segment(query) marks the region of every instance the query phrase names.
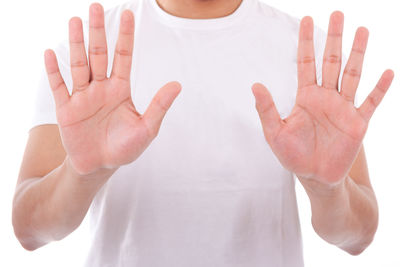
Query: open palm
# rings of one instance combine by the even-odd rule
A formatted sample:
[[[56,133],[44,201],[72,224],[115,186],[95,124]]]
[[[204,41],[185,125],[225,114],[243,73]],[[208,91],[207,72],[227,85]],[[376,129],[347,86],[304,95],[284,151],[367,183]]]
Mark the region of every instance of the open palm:
[[[115,168],[133,161],[144,151],[158,133],[163,117],[180,91],[180,85],[176,82],[169,83],[160,89],[143,115],[137,112],[131,98],[130,78],[134,35],[134,19],[131,11],[124,11],[121,17],[120,29],[111,76],[107,78],[108,55],[104,24],[104,12],[102,6],[98,4],[93,4],[90,9],[89,54],[89,65],[88,63],[83,38],[82,21],[78,18],[71,18],[70,23],[70,48],[71,70],[73,81],[72,96],[68,91],[59,71],[57,60],[53,51],[49,50],[45,52],[45,62],[50,84],[56,104],[56,113],[63,144],[67,154],[76,171],[82,174],[88,174],[102,168]]]
[[[370,94],[363,104],[358,109],[354,105],[354,99],[359,82],[368,38],[368,31],[364,28],[359,28],[354,41],[353,48],[344,72],[340,88],[338,82],[341,68],[343,21],[343,14],[339,12],[334,12],[331,17],[323,65],[323,77],[322,86],[317,85],[314,49],[313,32],[314,26],[311,18],[307,17],[302,20],[300,27],[298,55],[298,91],[295,105],[290,115],[282,120],[277,111],[271,96],[267,89],[262,84],[255,84],[252,89],[256,99],[256,105],[262,124],[265,137],[271,148],[285,168],[304,178],[311,178],[327,183],[334,183],[339,181],[347,175],[361,147],[371,116],[387,91],[393,78],[393,72],[389,70],[384,73],[376,87]]]

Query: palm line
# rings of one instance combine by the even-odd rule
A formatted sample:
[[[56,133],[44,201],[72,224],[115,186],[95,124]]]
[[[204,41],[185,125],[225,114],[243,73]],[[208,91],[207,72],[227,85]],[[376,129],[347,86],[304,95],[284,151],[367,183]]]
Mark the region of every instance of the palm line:
[[[98,121],[98,124],[101,124],[102,120],[103,122],[104,120],[105,119],[113,112],[119,107],[126,101],[130,100],[130,94],[129,96],[125,98],[116,105],[108,112],[106,114],[103,118]]]
[[[300,104],[297,104],[301,110],[302,110],[312,118],[311,120],[313,127],[314,135],[315,139],[314,146],[314,154],[317,149],[317,144],[318,138],[316,125],[315,121],[318,121],[316,117],[312,114],[304,107]],[[324,125],[323,126],[320,122],[319,124],[326,130],[327,130]]]
[[[76,125],[77,124],[78,124],[86,120],[88,120],[96,116],[101,110],[102,109],[103,109],[106,104],[105,102],[104,104],[99,107],[94,114],[91,115],[85,118],[79,120],[75,122],[67,124],[68,125],[61,125],[62,128],[68,128]]]
[[[322,107],[322,113],[329,123],[336,129],[344,135],[349,137],[349,138],[353,140],[358,140],[352,136],[339,127],[338,127],[336,123],[334,123]],[[302,104],[297,103],[297,105],[301,108],[309,115],[317,121],[319,122],[319,126],[320,125],[328,132],[330,131],[315,117],[312,113],[308,111],[306,107],[301,105]],[[330,89],[322,88],[318,88],[324,90],[328,90]]]
[[[348,136],[350,139],[355,140],[359,140],[355,138],[337,126],[329,117],[323,109],[322,111],[323,115],[324,115],[329,122],[329,123],[333,125],[334,127],[335,128],[344,135]]]

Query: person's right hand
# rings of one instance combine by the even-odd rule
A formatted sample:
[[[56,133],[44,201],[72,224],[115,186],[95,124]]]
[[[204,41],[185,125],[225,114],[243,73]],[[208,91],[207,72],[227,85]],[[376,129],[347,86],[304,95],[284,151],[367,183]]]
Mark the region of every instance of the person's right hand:
[[[139,157],[158,133],[162,120],[170,106],[181,90],[180,84],[176,82],[168,83],[159,90],[143,115],[137,112],[131,98],[130,78],[132,59],[134,32],[134,18],[132,12],[127,10],[122,13],[121,18],[120,30],[115,52],[115,56],[111,76],[107,77],[108,56],[104,24],[104,12],[101,4],[92,4],[90,8],[89,55],[89,65],[88,63],[83,38],[82,21],[78,18],[71,18],[69,26],[71,71],[73,82],[73,89],[70,95],[60,73],[55,53],[51,50],[45,51],[45,63],[49,81],[55,101],[57,119],[63,144],[68,157],[75,171],[82,175],[89,174],[103,168],[117,168],[122,165],[130,163]]]

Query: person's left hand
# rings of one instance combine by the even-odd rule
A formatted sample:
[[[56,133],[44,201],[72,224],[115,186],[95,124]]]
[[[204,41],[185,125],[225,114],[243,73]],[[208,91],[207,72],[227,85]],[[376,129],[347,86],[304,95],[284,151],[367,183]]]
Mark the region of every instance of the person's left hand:
[[[323,65],[323,77],[322,86],[317,85],[314,50],[313,31],[313,20],[309,17],[305,17],[302,21],[300,27],[298,54],[298,90],[295,105],[290,115],[285,119],[281,119],[270,94],[264,86],[258,83],[253,85],[252,89],[256,99],[256,107],[260,117],[265,137],[272,150],[285,168],[294,173],[299,177],[313,179],[326,184],[334,184],[343,180],[348,174],[359,151],[371,117],[389,88],[394,76],[393,71],[387,70],[382,76],[376,87],[359,108],[354,106],[354,99],[359,82],[368,38],[368,30],[362,27],[358,29],[354,42],[352,51],[344,71],[340,89],[338,82],[341,68],[342,48],[343,16],[342,12],[334,12],[331,17]]]

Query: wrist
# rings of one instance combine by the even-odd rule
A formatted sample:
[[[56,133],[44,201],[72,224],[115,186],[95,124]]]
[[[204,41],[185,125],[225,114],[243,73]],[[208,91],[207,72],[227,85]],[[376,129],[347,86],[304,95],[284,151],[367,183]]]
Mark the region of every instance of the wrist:
[[[76,170],[69,156],[67,155],[63,163],[63,167],[64,167],[66,172],[70,175],[67,176],[73,177],[73,179],[77,180],[84,183],[93,183],[105,181],[109,179],[112,175],[118,168],[101,168],[96,170],[92,172],[83,174]]]
[[[349,181],[350,177],[348,175],[346,176],[335,183],[328,183],[322,182],[316,179],[310,178],[303,178],[298,176],[298,178],[301,183],[309,195],[317,197],[321,197],[328,198],[333,197],[339,195],[341,195],[346,192],[347,185]]]

